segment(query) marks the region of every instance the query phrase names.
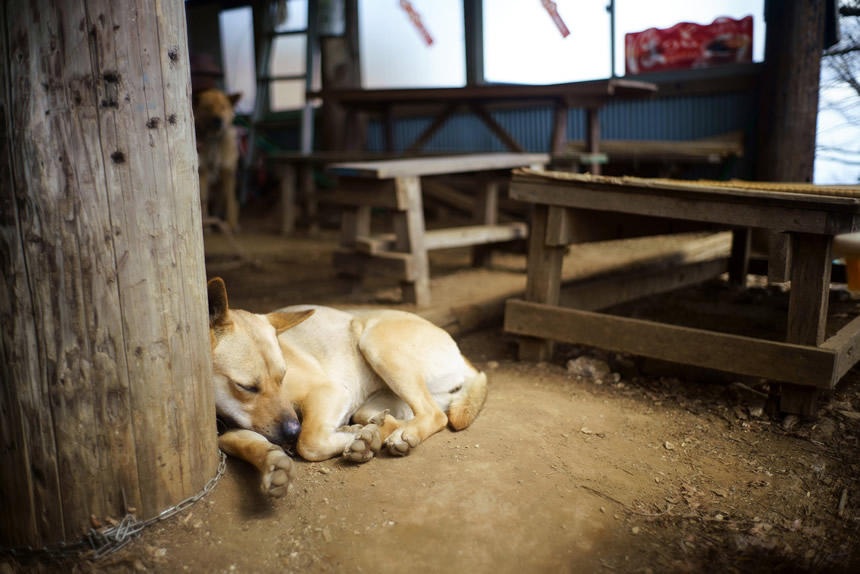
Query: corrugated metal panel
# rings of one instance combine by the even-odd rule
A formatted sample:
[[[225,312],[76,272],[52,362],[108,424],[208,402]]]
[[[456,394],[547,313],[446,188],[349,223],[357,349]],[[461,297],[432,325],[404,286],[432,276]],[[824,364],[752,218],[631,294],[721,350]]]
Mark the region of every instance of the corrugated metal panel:
[[[756,101],[753,93],[720,93],[722,94],[611,102],[600,111],[601,125],[603,137],[613,139],[642,139],[687,140],[707,137],[738,130],[749,130],[754,123]],[[505,147],[479,119],[467,114],[455,114],[431,139],[425,147],[426,151],[445,152],[505,151]],[[552,109],[546,106],[511,110],[492,111],[492,117],[529,152],[549,152],[552,121]],[[395,151],[404,151],[433,120],[428,117],[397,119],[393,125]],[[585,113],[578,110],[571,110],[568,119],[568,139],[585,139]],[[367,137],[368,150],[383,151],[384,143],[381,122],[371,121],[368,126]]]

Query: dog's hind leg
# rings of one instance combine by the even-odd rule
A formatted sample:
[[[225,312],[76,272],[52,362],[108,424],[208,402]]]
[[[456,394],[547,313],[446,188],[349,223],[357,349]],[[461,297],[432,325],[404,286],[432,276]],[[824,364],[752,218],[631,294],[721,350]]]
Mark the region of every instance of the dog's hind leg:
[[[415,333],[416,341],[409,340],[409,336],[404,337],[404,333],[409,333],[408,329],[398,328],[397,321],[378,322],[364,332],[359,343],[359,347],[368,363],[384,381],[390,390],[409,406],[414,416],[409,421],[398,421],[398,425],[384,441],[390,453],[399,456],[405,455],[428,437],[445,428],[448,419],[429,391],[423,373],[424,364],[420,352],[424,338],[432,338],[434,331],[426,331]]]
[[[260,471],[262,476],[261,485],[263,493],[273,497],[282,497],[287,493],[296,476],[292,461],[286,454],[281,447],[270,442],[263,436],[251,430],[243,429],[239,430],[230,430],[222,434],[219,438],[219,447],[228,454],[242,459],[252,464]]]

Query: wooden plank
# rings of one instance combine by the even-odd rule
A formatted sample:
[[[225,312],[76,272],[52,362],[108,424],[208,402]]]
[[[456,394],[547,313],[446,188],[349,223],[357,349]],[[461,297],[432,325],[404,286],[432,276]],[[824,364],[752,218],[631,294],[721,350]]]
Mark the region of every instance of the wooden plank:
[[[545,182],[525,182],[515,176],[508,193],[512,198],[532,203],[544,204],[673,218],[695,221],[813,233],[846,233],[860,225],[860,217],[845,211],[830,211],[830,202],[824,201],[819,205],[771,201],[763,194],[758,197],[733,196],[695,192],[686,193],[654,188],[628,189],[579,183]],[[821,197],[822,200],[838,199]]]
[[[372,256],[345,249],[337,249],[333,255],[333,266],[341,273],[357,276],[376,275],[404,281],[415,281],[418,276],[412,255],[407,253],[390,252],[377,254]]]
[[[813,191],[803,191],[808,184],[795,184],[795,191],[790,183],[756,182],[739,182],[729,185],[701,183],[696,181],[626,177],[597,177],[590,174],[520,172],[513,175],[512,182],[527,184],[554,184],[576,189],[588,189],[600,191],[623,191],[633,195],[656,195],[718,199],[725,201],[737,200],[759,201],[767,205],[774,204],[786,207],[838,212],[850,216],[860,213],[860,196],[855,193],[857,186],[819,186],[833,191],[830,193],[817,193]],[[778,189],[787,185],[789,190]]]
[[[837,354],[833,350],[757,339],[610,315],[512,299],[507,302],[505,316],[505,331],[515,334],[599,347],[604,349],[719,370],[818,387],[829,388]]]
[[[860,359],[860,317],[857,317],[844,327],[835,335],[824,342],[820,348],[833,350],[837,354],[836,365],[831,383],[831,386],[835,386],[838,382]]]
[[[543,165],[549,162],[549,154],[499,153],[488,153],[400,159],[382,161],[334,163],[327,169],[336,175],[383,179],[399,177],[437,175],[481,171],[510,169],[538,164]]]
[[[526,224],[521,222],[513,222],[508,224],[465,226],[433,230],[425,232],[424,243],[427,250],[433,250],[496,243],[526,238],[528,234],[528,228]]]
[[[743,133],[738,131],[738,135],[723,139],[713,138],[679,141],[653,140],[631,140],[601,139],[600,151],[609,155],[616,161],[673,161],[705,163],[718,163],[732,156],[743,156]],[[589,148],[584,140],[566,142],[563,152],[572,153],[586,152]]]
[[[687,262],[668,266],[663,263],[621,271],[616,270],[563,285],[560,294],[561,306],[576,308],[581,310],[594,311],[607,308],[618,304],[700,283],[719,276],[728,270],[728,259],[723,257],[706,261]]]

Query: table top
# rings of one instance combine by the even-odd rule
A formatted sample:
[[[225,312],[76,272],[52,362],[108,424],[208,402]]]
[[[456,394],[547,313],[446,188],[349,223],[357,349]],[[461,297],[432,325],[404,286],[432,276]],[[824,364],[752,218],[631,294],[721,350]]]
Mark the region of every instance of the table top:
[[[488,84],[455,88],[368,89],[333,89],[306,93],[308,98],[321,98],[357,107],[399,103],[440,103],[458,101],[485,101],[543,99],[565,100],[570,106],[580,103],[599,103],[613,97],[634,98],[649,97],[657,91],[656,84],[639,81],[616,78],[592,81],[545,85],[499,84]]]
[[[860,186],[819,186],[802,183],[730,181],[693,181],[624,177],[613,177],[520,169],[515,171],[510,192],[512,198],[528,202],[567,207],[620,212],[761,228],[833,235],[860,230]]]
[[[549,154],[509,153],[488,153],[486,154],[470,154],[433,157],[392,159],[378,161],[334,163],[328,167],[328,171],[336,175],[383,179],[399,177],[436,175],[483,171],[502,170],[532,166],[543,166],[551,160]]]

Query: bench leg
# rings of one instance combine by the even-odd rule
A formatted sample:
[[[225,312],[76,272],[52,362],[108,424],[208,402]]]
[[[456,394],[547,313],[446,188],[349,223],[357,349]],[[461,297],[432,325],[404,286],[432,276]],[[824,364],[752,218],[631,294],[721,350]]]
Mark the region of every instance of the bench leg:
[[[559,298],[562,264],[565,246],[547,246],[546,241],[546,234],[549,210],[548,206],[539,204],[534,206],[531,228],[529,234],[528,269],[526,296],[526,301],[558,306]],[[553,341],[528,337],[522,337],[519,342],[519,360],[542,361],[550,359],[553,351]]]
[[[306,163],[302,169],[302,176],[301,180],[302,184],[301,192],[304,209],[308,224],[308,230],[311,235],[316,235],[319,231],[318,206],[315,181],[314,180],[314,168],[310,163]]]
[[[832,236],[796,233],[791,235],[791,285],[787,333],[786,340],[790,343],[819,346],[824,340],[828,308],[828,301],[832,264],[831,256]],[[781,390],[780,411],[812,417],[816,415],[817,388],[783,384]],[[828,377],[829,373],[822,373],[822,377]]]
[[[397,251],[408,253],[412,255],[415,277],[401,282],[404,301],[414,303],[419,306],[426,306],[430,304],[429,258],[425,245],[425,230],[421,192],[420,177],[401,177],[395,179],[395,184],[398,195],[405,198],[406,210],[394,212],[394,229],[396,237],[395,247]]]
[[[279,167],[282,218],[281,219],[281,235],[289,235],[293,233],[295,229],[296,213],[296,172],[294,166],[290,164],[284,164]]]
[[[751,228],[741,228],[732,230],[732,240],[729,267],[729,283],[742,287],[746,286],[746,277],[748,273],[751,239]]]
[[[494,225],[498,224],[498,191],[499,185],[498,181],[489,181],[484,182],[478,193],[473,213],[473,220],[475,224]],[[472,267],[488,267],[491,261],[492,249],[491,245],[477,245],[473,247],[472,258]]]

